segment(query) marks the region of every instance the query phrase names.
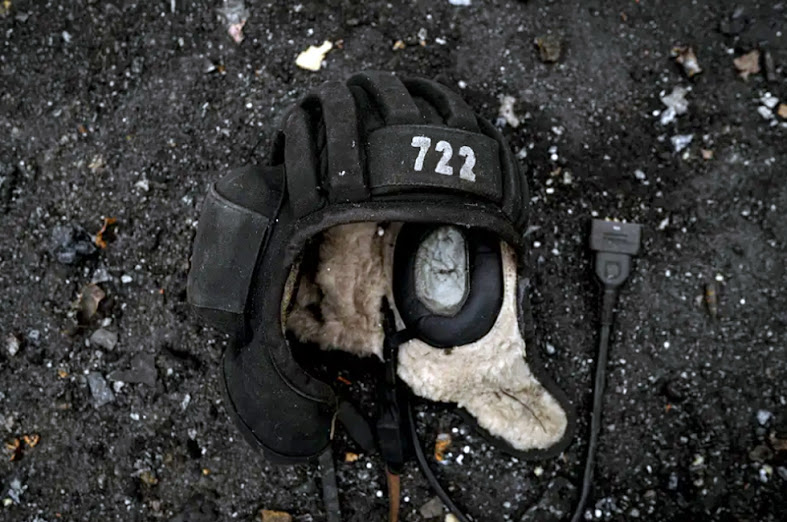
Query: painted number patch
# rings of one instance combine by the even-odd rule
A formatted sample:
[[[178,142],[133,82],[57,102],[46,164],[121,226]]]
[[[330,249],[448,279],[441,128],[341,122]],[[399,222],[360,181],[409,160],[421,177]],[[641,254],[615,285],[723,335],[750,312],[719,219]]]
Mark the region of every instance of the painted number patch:
[[[450,176],[454,174],[454,169],[449,163],[453,155],[453,148],[451,144],[444,140],[436,142],[435,151],[443,154],[435,167],[435,172],[439,174]],[[469,181],[475,182],[476,178],[473,168],[476,162],[475,153],[471,147],[465,145],[459,148],[458,155],[464,158],[464,162],[459,171],[459,178]],[[414,164],[414,170],[418,172],[423,171],[424,161],[431,146],[431,138],[424,136],[414,136],[411,142],[411,146],[420,149]]]

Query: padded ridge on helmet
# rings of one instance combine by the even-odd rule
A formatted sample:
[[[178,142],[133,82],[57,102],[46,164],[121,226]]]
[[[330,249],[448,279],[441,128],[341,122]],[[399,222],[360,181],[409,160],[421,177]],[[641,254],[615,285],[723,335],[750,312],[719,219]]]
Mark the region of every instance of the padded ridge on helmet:
[[[377,105],[386,125],[394,125],[418,123],[422,121],[422,117],[420,111],[406,88],[399,78],[390,73],[374,71],[366,71],[352,76],[347,83],[351,86],[356,85],[363,88],[369,96]]]
[[[422,78],[409,78],[402,80],[405,86],[413,96],[422,98],[430,103],[442,117],[445,123],[449,126],[472,132],[480,132],[474,113],[461,97],[446,87],[436,82]]]
[[[285,145],[286,185],[290,204],[296,216],[301,217],[310,213],[322,207],[323,201],[319,191],[320,187],[316,162],[318,158],[317,146],[314,138],[309,114],[303,108],[295,108],[288,117],[285,130]]]
[[[527,222],[527,208],[529,201],[527,188],[518,165],[505,142],[504,138],[497,128],[491,123],[481,118],[477,118],[480,129],[486,135],[494,139],[500,144],[500,164],[502,169],[503,191],[502,209],[518,227],[524,227]]]
[[[325,128],[326,147],[323,153],[327,158],[327,162],[324,180],[327,184],[329,200],[358,202],[368,200],[369,190],[363,173],[362,146],[358,131],[358,115],[354,97],[346,85],[336,80],[325,84],[318,90],[318,99],[322,109],[322,117]]]

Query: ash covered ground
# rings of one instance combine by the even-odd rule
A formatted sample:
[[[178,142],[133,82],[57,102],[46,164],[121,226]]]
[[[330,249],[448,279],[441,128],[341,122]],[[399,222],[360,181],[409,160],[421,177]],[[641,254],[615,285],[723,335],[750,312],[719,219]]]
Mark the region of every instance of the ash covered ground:
[[[532,195],[533,301],[539,351],[553,377],[574,401],[580,418],[576,440],[561,457],[543,462],[519,462],[486,445],[449,407],[422,407],[421,435],[429,446],[441,432],[454,439],[438,474],[460,504],[481,521],[557,520],[570,509],[582,469],[596,338],[597,294],[586,244],[590,216],[623,218],[645,225],[645,243],[622,297],[612,344],[603,428],[590,513],[597,520],[779,520],[787,510],[787,420],[785,413],[787,326],[786,121],[778,115],[787,99],[786,2],[547,1],[397,2],[246,2],[244,41],[235,43],[222,1],[10,1],[0,2],[0,421],[5,453],[0,464],[0,519],[18,521],[93,520],[256,520],[260,509],[285,510],[301,521],[324,520],[317,466],[271,467],[243,442],[227,416],[220,391],[219,359],[228,339],[197,321],[186,304],[185,280],[199,206],[209,184],[230,167],[264,161],[273,132],[285,110],[313,86],[369,67],[432,77],[456,88],[479,113],[500,125],[526,168]],[[335,450],[345,520],[383,520],[387,511],[383,467],[374,455],[343,463],[345,452],[359,450],[342,437]],[[403,476],[403,520],[425,520],[420,508],[435,495],[412,465]],[[317,73],[295,66],[299,52],[327,40],[335,44]],[[691,46],[703,71],[690,78],[672,54],[678,46]],[[717,292],[714,307],[703,301],[707,289]],[[360,375],[356,391],[371,393]]]

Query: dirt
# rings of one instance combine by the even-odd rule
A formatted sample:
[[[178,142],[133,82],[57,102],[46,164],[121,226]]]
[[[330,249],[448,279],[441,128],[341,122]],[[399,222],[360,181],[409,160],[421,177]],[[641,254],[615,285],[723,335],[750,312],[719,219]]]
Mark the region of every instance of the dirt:
[[[765,2],[739,3],[669,1],[473,2],[465,8],[447,2],[249,2],[243,42],[236,45],[217,13],[220,1],[98,2],[12,2],[0,3],[0,335],[0,433],[6,443],[24,435],[40,435],[4,452],[0,472],[0,517],[4,520],[254,520],[261,508],[287,511],[302,521],[324,519],[317,466],[271,467],[243,442],[226,415],[220,391],[219,359],[228,339],[197,322],[185,302],[185,282],[198,208],[209,183],[231,167],[264,160],[273,131],[286,108],[313,86],[367,67],[420,74],[455,86],[480,114],[497,122],[500,96],[513,96],[519,127],[498,122],[527,168],[532,193],[533,299],[539,350],[580,413],[576,440],[559,459],[522,463],[493,449],[466,427],[450,407],[425,407],[420,432],[429,445],[441,431],[453,434],[452,448],[437,474],[477,521],[555,520],[569,510],[582,468],[596,337],[597,293],[586,243],[591,215],[637,221],[646,227],[643,249],[621,298],[612,344],[602,435],[589,515],[598,520],[779,520],[787,510],[787,419],[784,408],[787,355],[785,123],[759,114],[764,94],[787,99],[787,4]],[[384,520],[386,508],[384,475],[378,458],[368,455],[345,464],[344,451],[359,451],[343,438],[336,447],[338,479],[346,521]],[[403,520],[420,521],[419,508],[435,495],[412,465],[403,476]],[[664,126],[659,121],[660,95],[688,85],[688,112]],[[328,39],[336,44],[319,73],[296,68],[297,53]],[[676,45],[692,45],[703,71],[689,80],[669,53]],[[757,47],[763,55],[763,70],[742,80],[732,61]],[[83,239],[100,231],[105,216],[118,219],[114,238],[94,251]],[[534,40],[549,35],[559,37],[558,62],[542,63]],[[73,304],[93,278],[105,295],[94,308]],[[702,299],[708,282],[718,287],[715,318]],[[690,134],[694,139],[677,154],[670,138]],[[102,334],[98,344],[87,341],[101,326],[118,336]],[[81,247],[64,258],[62,240]]]

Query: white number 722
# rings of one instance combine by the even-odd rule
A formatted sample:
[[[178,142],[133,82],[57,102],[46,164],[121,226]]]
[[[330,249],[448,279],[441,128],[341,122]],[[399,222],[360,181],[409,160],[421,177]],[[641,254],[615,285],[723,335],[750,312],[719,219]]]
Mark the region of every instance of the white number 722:
[[[435,146],[435,150],[442,153],[442,156],[435,168],[436,173],[449,176],[453,174],[453,168],[448,163],[453,155],[453,149],[450,143],[444,140],[440,140]],[[461,146],[459,150],[459,156],[464,157],[465,161],[460,170],[459,174],[460,178],[468,181],[475,182],[475,174],[472,170],[476,161],[475,154],[472,148],[468,146]],[[423,166],[426,155],[431,145],[431,138],[424,136],[414,136],[411,142],[411,146],[416,147],[420,149],[414,164],[414,170],[419,172],[423,170]]]

